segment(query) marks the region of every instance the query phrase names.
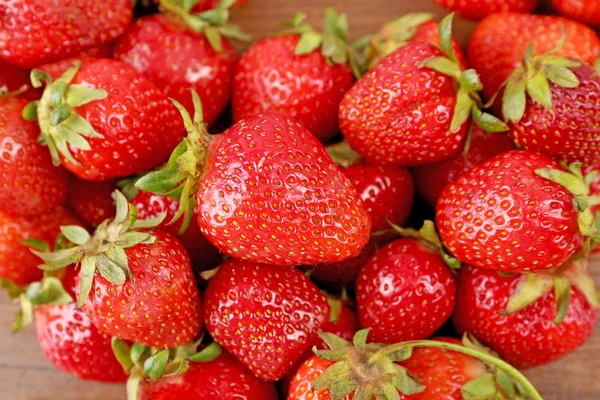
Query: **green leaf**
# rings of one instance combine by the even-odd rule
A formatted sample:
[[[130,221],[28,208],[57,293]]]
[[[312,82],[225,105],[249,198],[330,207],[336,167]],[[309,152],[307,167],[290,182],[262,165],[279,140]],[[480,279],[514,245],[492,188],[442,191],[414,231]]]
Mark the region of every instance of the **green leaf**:
[[[548,79],[557,85],[566,88],[574,88],[579,86],[580,82],[576,75],[572,71],[565,67],[553,66],[544,66],[544,73]]]
[[[468,93],[473,93],[482,90],[482,84],[480,80],[477,72],[473,69],[469,69],[462,72],[460,76],[459,81],[461,88],[465,90]]]
[[[144,363],[144,373],[152,379],[157,379],[161,377],[165,370],[169,357],[169,349],[165,349],[158,352],[147,359]]]
[[[50,123],[53,127],[58,125],[67,119],[71,114],[71,107],[66,104],[64,104],[52,110],[50,117]]]
[[[321,34],[311,31],[302,34],[295,49],[295,55],[307,55],[311,53],[317,49],[321,45],[323,38]]]
[[[394,372],[392,376],[392,382],[395,387],[402,393],[406,395],[411,395],[423,392],[425,390],[425,386],[420,385],[414,378],[410,376],[406,368],[396,364],[393,364]]]
[[[38,119],[37,109],[40,102],[36,100],[27,104],[24,108],[22,112],[22,117],[27,121],[37,121]]]
[[[589,304],[596,308],[600,308],[600,301],[597,289],[593,279],[592,279],[587,270],[586,263],[579,260],[573,263],[571,268],[567,272],[569,279],[573,284],[585,297]]]
[[[44,84],[41,82],[45,81],[47,85],[52,83],[52,79],[49,74],[41,70],[35,69],[33,69],[30,74],[31,83],[34,88],[39,88]]]
[[[526,89],[527,93],[538,103],[553,113],[552,94],[550,88],[548,80],[542,73],[537,73],[535,76],[527,80]]]
[[[500,387],[508,397],[509,399],[513,399],[516,395],[515,391],[515,387],[511,377],[503,370],[500,368],[496,368],[495,375],[495,380]]]
[[[369,329],[362,329],[358,331],[357,331],[353,338],[353,343],[357,350],[357,351],[361,352],[366,344],[368,335],[369,333]]]
[[[68,144],[82,150],[90,151],[91,147],[87,139],[86,139],[81,135],[73,131],[66,126],[60,126],[60,132],[64,137],[64,138]]]
[[[49,305],[65,305],[73,302],[73,298],[65,290],[60,280],[54,277],[46,277],[40,282],[35,282],[29,285],[26,291],[27,297],[33,304],[38,305],[44,304]]]
[[[162,170],[160,171],[151,172],[140,178],[136,183],[136,187],[142,190],[157,194],[161,194],[166,191],[170,190],[177,186],[181,180],[186,178],[183,175],[174,170]]]
[[[331,397],[340,399],[358,388],[358,382],[352,378],[352,370],[350,366],[347,362],[341,361],[332,365],[322,374],[315,379],[314,380],[312,386],[312,390],[316,391],[320,390],[329,389]]]
[[[559,67],[574,68],[579,66],[582,64],[578,61],[566,58],[562,56],[552,55],[545,55],[543,61],[543,68],[550,67]]]
[[[327,35],[334,36],[336,35],[336,27],[338,15],[337,11],[332,7],[327,7],[325,10],[324,16],[323,33]]]
[[[68,226],[61,226],[60,229],[61,233],[70,241],[78,245],[82,245],[86,243],[92,238],[86,229],[80,226],[72,225]]]
[[[494,133],[507,131],[509,128],[505,123],[493,115],[486,112],[482,112],[477,106],[476,104],[473,104],[471,111],[471,115],[474,121],[479,127],[488,132],[492,132]]]
[[[142,377],[138,374],[131,374],[128,379],[127,382],[126,386],[127,400],[138,400],[138,397],[139,385],[142,379]]]
[[[133,363],[130,356],[130,352],[131,350],[129,345],[123,340],[119,339],[115,337],[111,337],[111,347],[116,358],[126,372],[131,370],[134,364]]]
[[[90,256],[84,256],[81,261],[80,274],[80,284],[79,293],[77,301],[77,308],[81,308],[85,302],[88,297],[91,290],[92,285],[96,268],[96,257]]]
[[[574,196],[584,199],[587,197],[588,189],[583,179],[581,179],[571,173],[556,169],[536,169],[535,172],[538,176],[559,184],[569,191]]]
[[[462,73],[459,66],[456,62],[449,59],[445,57],[433,57],[426,60],[419,65],[420,68],[426,67],[438,72],[452,77],[459,80]]]
[[[182,9],[187,13],[189,13],[196,4],[197,4],[198,0],[183,0],[182,3]]]
[[[342,167],[346,168],[358,162],[361,157],[351,147],[346,141],[342,141],[342,142],[332,145],[327,146],[325,149],[333,161],[338,165]]]
[[[101,254],[96,257],[96,268],[103,278],[116,285],[123,285],[126,280],[126,274],[124,270],[121,265],[117,264],[108,258],[105,254]]]
[[[69,85],[68,89],[66,92],[66,103],[74,108],[83,105],[87,104],[94,101],[102,100],[108,97],[108,92],[103,89],[97,89],[82,85]]]
[[[58,81],[50,87],[50,97],[52,106],[56,107],[60,107],[63,102],[63,96],[68,86],[67,82],[62,81]]]
[[[457,99],[453,114],[453,116],[448,134],[456,132],[461,126],[467,122],[469,117],[471,113],[471,109],[475,104],[473,100],[468,93],[461,88],[457,94]]]
[[[7,290],[10,299],[13,300],[17,298],[23,293],[24,293],[24,290],[8,279],[3,277],[0,277],[0,288]]]
[[[398,362],[403,361],[409,359],[412,355],[412,348],[403,348],[387,353],[387,357],[392,360],[396,362]]]
[[[319,335],[324,342],[328,345],[330,349],[335,350],[343,349],[351,346],[350,342],[349,342],[342,338],[332,333],[324,332],[320,331]]]
[[[401,399],[397,388],[392,384],[384,384],[382,388],[386,400],[399,400]]]
[[[133,363],[136,364],[141,360],[144,354],[149,348],[141,344],[136,342],[131,346],[130,357]]]
[[[457,60],[453,50],[452,43],[452,27],[453,23],[454,13],[447,14],[447,16],[443,18],[439,25],[439,33],[441,46],[444,52],[450,60],[456,62]]]
[[[30,250],[32,253],[41,258],[44,262],[44,264],[40,265],[39,268],[45,271],[55,271],[63,268],[77,262],[81,256],[79,248],[70,248],[68,249],[64,249],[53,252],[41,252],[31,249]]]
[[[206,362],[211,361],[219,357],[222,352],[222,347],[216,342],[214,342],[209,345],[199,352],[191,355],[186,358],[190,361],[195,362]]]
[[[211,26],[209,26],[204,29],[204,34],[212,48],[219,53],[223,52],[222,39],[218,29]]]
[[[116,205],[116,214],[113,220],[117,223],[122,223],[128,220],[129,208],[129,204],[125,196],[119,191],[116,189],[113,193],[113,197],[115,201]]]
[[[13,321],[13,325],[11,329],[11,333],[15,333],[23,329],[31,324],[33,320],[33,306],[25,294],[20,294],[19,299],[20,309]]]
[[[464,385],[461,389],[462,395],[465,400],[478,400],[495,399],[498,393],[497,389],[495,385],[495,381],[494,376],[490,375],[484,375],[471,380]]]
[[[144,232],[128,231],[130,232],[125,232],[122,236],[121,240],[119,242],[119,246],[126,248],[134,246],[138,244],[146,242],[152,238],[152,236],[150,233]]]
[[[104,136],[95,131],[92,125],[85,119],[78,114],[74,112],[72,112],[67,120],[64,121],[60,128],[73,132],[78,133],[86,137],[95,138],[103,138]]]
[[[556,305],[556,309],[557,313],[553,323],[556,325],[560,325],[566,316],[568,312],[571,294],[571,284],[567,278],[563,276],[556,275],[553,278],[554,289]]]
[[[532,304],[549,292],[552,288],[552,277],[545,274],[528,273],[522,275],[509,300],[505,311],[509,314],[512,314],[521,310]]]
[[[526,105],[526,92],[527,84],[523,81],[518,82],[509,82],[505,89],[502,101],[502,111],[505,121],[517,122],[524,116]]]

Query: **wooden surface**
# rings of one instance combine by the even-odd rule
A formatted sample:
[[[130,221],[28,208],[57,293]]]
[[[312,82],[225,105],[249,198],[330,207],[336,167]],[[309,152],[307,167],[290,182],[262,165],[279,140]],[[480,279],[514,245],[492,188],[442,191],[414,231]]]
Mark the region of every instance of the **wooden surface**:
[[[53,369],[38,347],[33,327],[16,336],[7,333],[16,307],[0,294],[0,400],[118,400],[125,399],[124,388],[119,385],[105,385],[79,381]],[[444,15],[444,11],[432,5],[428,0],[250,0],[250,4],[234,16],[234,20],[257,38],[276,32],[279,28],[278,22],[288,19],[297,11],[306,12],[314,24],[320,24],[320,17],[327,4],[348,12],[352,36],[356,37],[372,31],[385,21],[409,11],[434,11],[438,17]],[[597,331],[591,340],[579,350],[565,358],[549,365],[526,372],[547,400],[600,400],[600,331]],[[463,44],[474,24],[466,21],[456,21],[457,35]],[[600,259],[591,265],[596,281],[600,284]]]

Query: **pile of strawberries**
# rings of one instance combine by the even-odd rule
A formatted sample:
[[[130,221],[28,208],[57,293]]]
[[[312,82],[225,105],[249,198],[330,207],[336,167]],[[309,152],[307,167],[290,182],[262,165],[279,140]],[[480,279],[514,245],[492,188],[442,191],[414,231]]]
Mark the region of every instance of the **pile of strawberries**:
[[[12,328],[16,332],[34,321],[41,347],[53,366],[80,379],[127,383],[128,399],[359,399],[542,399],[539,393],[518,370],[549,363],[581,346],[592,335],[600,302],[587,265],[600,236],[600,79],[594,65],[600,53],[600,39],[586,24],[600,26],[600,1],[553,0],[554,10],[566,16],[532,15],[537,0],[435,0],[466,18],[480,20],[464,52],[452,35],[453,13],[437,22],[427,13],[411,13],[384,24],[381,30],[349,44],[347,15],[326,9],[322,32],[313,28],[300,13],[284,24],[283,32],[250,45],[240,58],[233,42],[248,43],[250,37],[228,19],[245,0],[159,0],[153,1],[109,0],[13,0],[0,5],[0,284],[20,307]]]

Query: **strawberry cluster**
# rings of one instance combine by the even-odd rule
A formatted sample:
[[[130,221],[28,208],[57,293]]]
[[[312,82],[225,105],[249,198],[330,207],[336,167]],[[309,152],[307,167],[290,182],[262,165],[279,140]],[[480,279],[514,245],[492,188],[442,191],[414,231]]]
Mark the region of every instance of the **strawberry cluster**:
[[[349,43],[347,16],[327,7],[322,31],[315,30],[301,13],[285,24],[283,33],[252,43],[240,57],[233,42],[248,42],[251,38],[228,19],[246,0],[182,0],[130,1],[55,0],[52,8],[42,0],[14,0],[0,5],[0,284],[20,307],[12,330],[18,331],[34,321],[41,348],[55,367],[85,381],[126,382],[129,400],[210,399],[415,399],[542,399],[520,370],[551,362],[582,346],[594,331],[600,300],[587,266],[600,236],[600,78],[593,66],[600,53],[600,39],[584,23],[600,26],[600,2],[554,1],[555,8],[567,17],[530,14],[538,1],[436,1],[467,18],[479,20],[465,52],[452,35],[453,13],[437,22],[427,13],[410,13],[385,24],[379,31]]]

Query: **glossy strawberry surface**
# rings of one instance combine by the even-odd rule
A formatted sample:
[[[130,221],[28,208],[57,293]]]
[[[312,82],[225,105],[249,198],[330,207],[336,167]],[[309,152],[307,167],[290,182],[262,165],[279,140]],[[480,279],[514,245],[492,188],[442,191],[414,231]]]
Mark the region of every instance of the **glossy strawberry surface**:
[[[104,58],[112,58],[112,43],[107,43],[88,48],[79,52],[79,54],[50,63],[35,67],[49,74],[52,78],[54,80],[58,79],[65,71],[67,71],[76,60],[84,61],[93,59]]]
[[[92,227],[96,227],[106,219],[114,217],[115,213],[115,203],[111,195],[117,187],[117,182],[114,180],[98,182],[93,182],[82,180],[72,176],[69,183],[69,191],[67,197],[67,202],[72,211],[83,221]]]
[[[580,238],[576,211],[573,204],[573,196],[563,187],[535,174],[536,169],[561,169],[560,165],[547,156],[527,150],[515,150],[498,155],[474,167],[444,189],[437,203],[436,220],[441,239],[452,254],[460,260],[479,267],[508,272],[518,272],[553,269],[566,262],[579,246]]]
[[[531,13],[538,3],[538,0],[434,0],[434,2],[452,11],[456,12],[462,17],[473,20],[480,20],[489,15],[495,13],[502,12]]]
[[[364,205],[349,181],[331,160],[318,140],[298,121],[276,114],[269,114],[241,120],[212,143],[197,197],[196,213],[201,231],[219,249],[232,257],[266,263],[288,266],[326,262],[336,262],[357,255],[368,241],[371,223]]]
[[[552,0],[553,7],[562,15],[566,17],[586,24],[592,26],[600,26],[600,0]]]
[[[210,280],[204,298],[206,327],[211,336],[245,365],[259,378],[269,381],[275,381],[286,375],[293,365],[313,344],[317,337],[317,333],[325,324],[329,317],[329,306],[326,298],[312,282],[299,270],[238,260],[231,260],[222,264],[216,276]]]

